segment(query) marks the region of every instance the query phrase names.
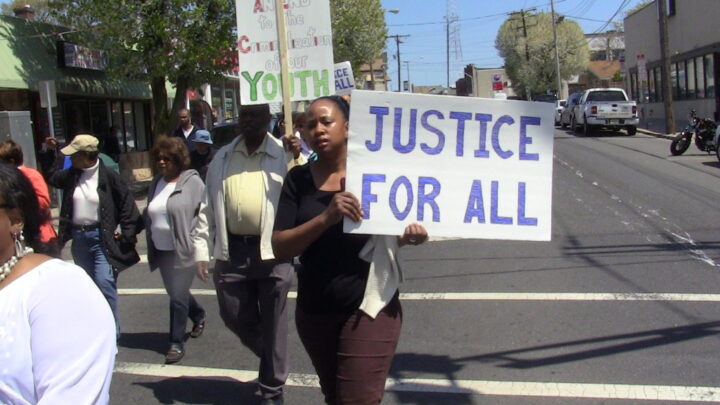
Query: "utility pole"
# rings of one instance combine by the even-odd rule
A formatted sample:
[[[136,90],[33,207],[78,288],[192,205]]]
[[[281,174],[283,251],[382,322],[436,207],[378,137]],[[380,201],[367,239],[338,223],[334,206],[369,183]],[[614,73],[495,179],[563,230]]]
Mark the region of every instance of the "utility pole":
[[[527,10],[522,9],[518,12],[514,12],[509,14],[520,14],[522,23],[522,27],[520,27],[522,30],[524,42],[526,62],[529,67],[530,62],[530,58],[528,40],[527,30],[528,26],[526,23],[526,11],[532,11],[536,9],[534,8],[531,9]],[[530,85],[526,83],[526,99],[531,101],[531,94]]]
[[[556,16],[554,6],[554,0],[550,0],[551,7],[551,11],[553,34],[553,41],[555,53],[556,72],[557,82],[557,91],[556,96],[559,101],[562,97],[562,88],[560,67],[558,43],[557,39]]]
[[[403,43],[400,39],[401,38],[409,37],[409,35],[390,35],[386,37],[389,38],[395,38],[396,46],[396,55],[398,71],[398,92],[401,92],[401,84],[402,86],[401,77],[401,69],[400,48],[400,44]]]
[[[449,61],[450,54],[449,46],[450,28],[450,18],[449,16],[445,16],[446,20],[446,87],[449,91],[449,86],[450,78],[449,80],[450,60]]]
[[[405,63],[407,71],[408,93],[412,93],[412,85],[410,77],[410,61],[403,61],[403,63]]]
[[[671,62],[669,56],[669,47],[666,1],[657,1],[659,14],[659,22],[661,61],[662,88],[664,105],[665,123],[666,132],[670,134],[675,134],[675,123],[673,109],[672,90],[670,86],[671,82],[670,71]]]

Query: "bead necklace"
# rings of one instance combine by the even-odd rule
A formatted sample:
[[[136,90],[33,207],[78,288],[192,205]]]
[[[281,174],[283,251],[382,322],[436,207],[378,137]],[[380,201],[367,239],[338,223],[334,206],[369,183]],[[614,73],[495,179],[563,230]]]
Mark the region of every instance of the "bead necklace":
[[[33,252],[33,249],[29,247],[25,247],[22,253],[19,258],[18,256],[13,256],[8,259],[5,263],[0,266],[0,282],[7,278],[21,257],[25,256],[25,255]]]

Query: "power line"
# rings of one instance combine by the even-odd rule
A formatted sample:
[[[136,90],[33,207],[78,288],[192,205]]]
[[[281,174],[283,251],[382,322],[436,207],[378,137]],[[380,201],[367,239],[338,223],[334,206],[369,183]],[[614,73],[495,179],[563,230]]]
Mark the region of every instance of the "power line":
[[[483,19],[497,17],[501,17],[505,16],[510,12],[504,12],[502,13],[492,14],[474,17],[464,18],[460,18],[456,20],[459,22],[466,21],[470,21]],[[399,24],[392,24],[386,26],[388,27],[411,26],[436,25],[445,24],[445,21],[434,21],[430,22],[415,23]],[[541,4],[529,7],[530,8],[536,8],[550,5],[550,3]],[[560,3],[568,0],[560,0],[555,3]]]

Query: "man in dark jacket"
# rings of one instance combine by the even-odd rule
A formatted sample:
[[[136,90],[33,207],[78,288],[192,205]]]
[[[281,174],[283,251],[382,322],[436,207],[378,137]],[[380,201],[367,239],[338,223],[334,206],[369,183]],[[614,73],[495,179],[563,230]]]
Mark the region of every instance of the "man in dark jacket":
[[[193,124],[191,120],[191,112],[187,109],[183,108],[178,111],[178,128],[174,131],[172,135],[184,139],[189,151],[191,152],[195,150],[195,146],[193,142],[192,143],[195,133],[201,128]]]
[[[58,238],[61,246],[73,238],[72,253],[74,262],[85,270],[95,282],[107,300],[114,314],[119,333],[119,327],[117,309],[117,273],[139,261],[139,255],[135,249],[136,241],[136,234],[142,230],[142,222],[135,202],[127,186],[117,173],[107,169],[98,158],[98,139],[92,135],[81,134],[75,137],[72,142],[61,150],[62,154],[70,156],[72,167],[58,171],[53,170],[49,176],[49,184],[63,191]],[[48,150],[55,150],[57,146],[55,138],[48,138],[45,143]]]

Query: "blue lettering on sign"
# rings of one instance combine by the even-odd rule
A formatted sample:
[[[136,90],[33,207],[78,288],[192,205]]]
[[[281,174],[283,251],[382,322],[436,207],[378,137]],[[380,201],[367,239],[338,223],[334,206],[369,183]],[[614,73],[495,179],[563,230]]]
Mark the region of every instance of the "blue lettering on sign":
[[[520,123],[520,133],[519,156],[519,160],[526,160],[539,161],[539,155],[535,153],[526,153],[526,147],[528,144],[532,144],[532,138],[527,136],[527,126],[532,125],[539,126],[541,123],[541,119],[538,117],[533,117],[521,116]]]
[[[366,148],[370,151],[374,152],[380,150],[382,145],[383,127],[383,116],[389,115],[389,107],[371,106],[369,112],[376,115],[376,123],[375,140],[374,144],[369,141],[365,141]]]
[[[441,190],[441,186],[438,180],[432,177],[419,177],[419,180],[417,218],[420,222],[424,220],[425,204],[429,205],[432,210],[432,222],[440,222],[440,212],[439,207],[435,199],[439,194]],[[425,190],[429,186],[433,187],[431,191]]]
[[[412,186],[408,178],[404,176],[399,176],[393,183],[390,190],[389,201],[391,210],[396,219],[403,220],[408,216],[412,208],[413,202],[413,193]],[[406,190],[406,207],[401,211],[397,206],[397,197],[396,199],[397,192],[400,186],[404,186]]]
[[[415,148],[416,138],[417,109],[411,109],[410,125],[408,143],[403,146],[401,139],[401,131],[402,109],[396,107],[395,112],[394,134],[393,139],[393,148],[400,153],[409,153]]]
[[[481,182],[480,180],[474,180],[472,185],[464,219],[464,223],[471,223],[473,218],[476,218],[478,223],[485,223],[484,205],[483,200]]]
[[[457,129],[456,155],[457,156],[463,156],[464,152],[464,139],[465,125],[465,121],[472,119],[472,114],[465,112],[450,112],[449,118],[458,120]]]
[[[438,142],[435,147],[431,147],[425,142],[421,143],[420,147],[426,154],[431,155],[435,155],[440,153],[443,149],[445,141],[445,136],[443,132],[428,123],[428,119],[431,115],[441,120],[445,119],[443,115],[439,110],[429,110],[422,114],[421,120],[421,124],[423,128],[430,132],[434,133],[438,138]]]
[[[370,215],[370,204],[377,201],[377,195],[371,192],[371,186],[373,182],[385,182],[386,175],[381,174],[363,174],[362,181],[362,191],[361,208],[363,212],[363,219],[369,219]]]
[[[514,119],[506,114],[498,119],[495,123],[493,127],[492,136],[492,142],[493,148],[497,155],[504,159],[508,159],[513,155],[513,151],[506,151],[501,148],[499,141],[499,134],[501,126],[505,124],[510,125],[514,124]]]
[[[335,87],[337,90],[348,89],[354,88],[354,85],[351,83],[350,78],[346,77],[342,77],[344,78],[339,78],[335,80]]]
[[[513,221],[511,217],[504,217],[499,215],[498,212],[500,203],[498,194],[499,190],[499,181],[491,181],[491,224],[501,224],[512,225]]]
[[[486,145],[487,136],[487,132],[488,122],[492,121],[492,114],[479,114],[475,114],[475,120],[480,122],[479,141],[479,145],[477,149],[474,154],[475,157],[484,158],[489,158],[490,155]]]
[[[537,218],[529,218],[525,216],[526,208],[526,183],[522,182],[518,182],[518,224],[528,226],[537,226],[538,222]]]
[[[393,148],[400,153],[408,153],[413,151],[415,147],[416,141],[417,109],[411,109],[410,123],[409,127],[409,138],[407,144],[403,145],[402,143],[401,136],[402,108],[395,108],[395,116],[393,140]]]

